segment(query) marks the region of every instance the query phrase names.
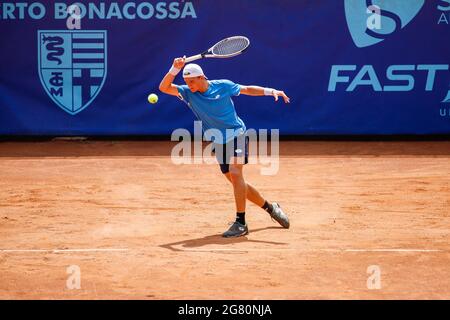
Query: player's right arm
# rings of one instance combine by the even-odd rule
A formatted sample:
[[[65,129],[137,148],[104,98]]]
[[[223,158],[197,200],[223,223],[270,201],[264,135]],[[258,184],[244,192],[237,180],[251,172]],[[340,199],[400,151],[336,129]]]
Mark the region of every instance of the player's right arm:
[[[178,96],[179,96],[177,85],[173,84],[173,82],[176,76],[183,68],[185,64],[185,57],[181,58],[175,58],[172,67],[168,73],[166,75],[161,82],[159,86],[160,91],[169,95]]]

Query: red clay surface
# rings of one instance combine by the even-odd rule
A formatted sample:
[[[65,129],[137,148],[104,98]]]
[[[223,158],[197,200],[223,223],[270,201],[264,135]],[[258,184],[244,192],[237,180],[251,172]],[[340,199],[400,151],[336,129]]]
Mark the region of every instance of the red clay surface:
[[[395,299],[450,299],[450,142],[281,142],[280,172],[275,176],[261,176],[260,165],[247,165],[245,171],[247,180],[257,187],[267,199],[279,201],[292,220],[288,231],[277,226],[264,211],[249,203],[247,210],[250,235],[236,239],[224,239],[219,236],[234,219],[234,204],[231,186],[222,176],[217,165],[173,165],[169,156],[172,144],[167,142],[58,142],[35,143],[0,143],[0,299]],[[80,266],[82,288],[70,290],[65,284],[70,275],[66,271],[70,265]],[[369,290],[367,267],[377,265],[381,271],[381,290]]]

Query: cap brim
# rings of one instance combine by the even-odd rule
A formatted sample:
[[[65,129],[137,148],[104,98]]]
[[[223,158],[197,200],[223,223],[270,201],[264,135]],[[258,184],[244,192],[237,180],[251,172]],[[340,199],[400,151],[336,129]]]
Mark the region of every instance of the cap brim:
[[[205,75],[191,75],[187,76],[183,75],[183,78],[187,78],[186,79],[190,78],[194,78],[202,76],[206,79],[207,79],[209,78]]]

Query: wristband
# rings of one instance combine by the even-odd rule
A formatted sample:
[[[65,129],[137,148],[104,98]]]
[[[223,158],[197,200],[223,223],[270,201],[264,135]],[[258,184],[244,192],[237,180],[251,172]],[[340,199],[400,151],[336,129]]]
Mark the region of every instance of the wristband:
[[[275,89],[271,88],[264,88],[264,95],[267,96],[272,96]]]
[[[173,65],[169,71],[170,74],[174,76],[177,76],[178,74],[181,70],[182,69],[175,68]]]

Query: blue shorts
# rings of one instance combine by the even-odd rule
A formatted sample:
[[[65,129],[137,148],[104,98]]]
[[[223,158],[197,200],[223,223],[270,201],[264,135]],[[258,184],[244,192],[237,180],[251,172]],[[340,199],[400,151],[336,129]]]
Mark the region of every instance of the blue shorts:
[[[236,163],[248,164],[249,148],[249,137],[245,135],[240,136],[235,138],[231,141],[225,144],[220,144],[214,143],[213,151],[220,166],[222,173],[225,174],[229,172],[229,166],[233,156],[234,157],[239,158],[244,157],[244,162],[238,160]],[[221,154],[217,150],[222,150]]]

